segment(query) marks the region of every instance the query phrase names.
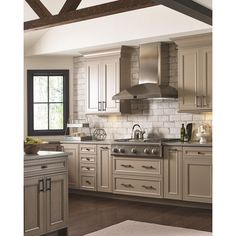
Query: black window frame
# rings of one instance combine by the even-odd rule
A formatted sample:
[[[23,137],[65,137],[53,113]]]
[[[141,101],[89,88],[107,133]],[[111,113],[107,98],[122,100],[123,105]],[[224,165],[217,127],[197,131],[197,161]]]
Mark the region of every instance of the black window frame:
[[[67,123],[69,116],[69,70],[61,70],[57,69],[49,70],[45,70],[41,69],[43,70],[27,70],[27,105],[28,131],[28,135],[31,136],[40,136],[61,135],[65,135],[67,131]],[[63,131],[62,129],[54,130],[35,130],[33,129],[34,125],[34,119],[33,121],[34,113],[34,109],[33,104],[34,106],[33,97],[33,77],[35,76],[63,76],[63,120],[64,118]]]

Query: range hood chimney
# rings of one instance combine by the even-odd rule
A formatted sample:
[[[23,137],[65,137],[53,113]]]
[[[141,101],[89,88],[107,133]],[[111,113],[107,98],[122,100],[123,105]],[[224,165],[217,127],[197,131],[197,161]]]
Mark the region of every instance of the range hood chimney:
[[[112,97],[113,100],[119,100],[142,99],[152,98],[167,99],[174,99],[178,97],[177,90],[173,87],[169,86],[169,47],[168,43],[164,43],[158,42],[160,43],[152,43],[144,44],[140,45],[140,73],[139,84],[126,89],[117,94]]]

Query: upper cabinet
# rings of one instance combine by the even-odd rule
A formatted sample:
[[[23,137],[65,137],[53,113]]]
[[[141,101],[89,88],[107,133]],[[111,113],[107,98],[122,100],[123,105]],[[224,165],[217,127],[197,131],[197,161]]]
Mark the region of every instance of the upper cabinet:
[[[122,89],[126,88],[130,86],[131,77],[131,60],[130,58],[132,49],[127,47],[123,47],[119,50],[100,53],[86,54],[85,56],[87,63],[87,86],[86,113],[90,114],[94,113],[97,114],[122,113],[130,113],[130,101],[116,101],[112,100],[112,96],[119,92]]]
[[[203,34],[194,36],[184,37],[173,39],[178,45],[178,81],[179,103],[179,111],[186,112],[197,112],[212,111],[212,34]]]

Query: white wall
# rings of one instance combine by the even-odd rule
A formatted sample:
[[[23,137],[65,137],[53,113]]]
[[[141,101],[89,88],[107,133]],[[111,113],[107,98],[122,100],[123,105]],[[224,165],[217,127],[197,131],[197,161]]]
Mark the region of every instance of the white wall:
[[[73,57],[69,57],[49,56],[36,56],[32,57],[25,57],[24,60],[24,137],[28,136],[27,135],[27,70],[32,69],[69,69],[69,87],[70,85],[69,92],[69,104],[70,114],[73,114]]]

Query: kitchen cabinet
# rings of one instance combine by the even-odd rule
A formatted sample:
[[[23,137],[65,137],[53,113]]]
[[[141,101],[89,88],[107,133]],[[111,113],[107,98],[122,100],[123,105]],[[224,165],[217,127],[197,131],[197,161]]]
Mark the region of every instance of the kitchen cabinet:
[[[129,87],[130,85],[131,77],[130,79],[131,71],[130,73],[131,68],[130,49],[127,49],[127,47],[122,47],[121,49],[112,53],[110,52],[105,52],[101,54],[97,53],[89,54],[84,55],[86,59],[87,65],[87,85],[86,114],[96,114],[100,115],[116,113],[130,113],[130,101],[118,101],[112,100],[112,96],[119,92],[122,89]],[[121,52],[125,50],[125,53]]]
[[[176,146],[165,146],[164,149],[164,198],[171,199],[182,200],[183,196],[182,195],[182,164],[183,164],[182,160],[183,156],[182,147]]]
[[[79,148],[80,152],[80,167],[79,171],[80,181],[80,189],[92,191],[96,191],[97,185],[97,180],[96,176],[97,170],[96,164],[97,166],[97,152],[96,145],[88,144],[81,144]]]
[[[80,166],[79,155],[79,145],[77,144],[71,144],[63,143],[65,144],[61,144],[63,151],[67,153],[68,157],[68,176],[69,188],[71,188],[75,189],[79,188],[80,181],[79,180],[79,170]]]
[[[111,150],[111,149],[110,145],[98,145],[97,148],[97,190],[101,192],[112,192],[112,158],[110,154]]]
[[[121,194],[139,196],[157,198],[163,198],[163,159],[136,158],[124,157],[119,157],[113,156],[113,193],[117,194]]]
[[[188,147],[184,147],[183,150],[183,200],[197,202],[212,203],[212,149],[203,147],[199,148]]]
[[[177,43],[178,47],[178,82],[179,104],[179,112],[197,112],[212,111],[212,34],[204,34],[202,35],[198,35],[178,38],[173,40]]]
[[[24,178],[24,236],[30,236],[43,235],[52,232],[63,230],[64,234],[68,224],[68,181],[67,156],[61,156],[59,157],[55,157],[38,160],[29,160],[25,161]]]

